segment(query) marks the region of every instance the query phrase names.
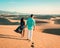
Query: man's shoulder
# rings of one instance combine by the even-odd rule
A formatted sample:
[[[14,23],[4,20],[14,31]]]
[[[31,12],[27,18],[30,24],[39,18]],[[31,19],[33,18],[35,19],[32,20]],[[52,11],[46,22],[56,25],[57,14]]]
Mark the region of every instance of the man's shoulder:
[[[36,20],[32,18],[33,22],[34,21]]]
[[[35,21],[35,19],[31,18],[26,19],[28,20]]]
[[[27,20],[29,19],[31,18],[27,18]]]
[[[31,20],[31,18],[29,18],[26,20]]]

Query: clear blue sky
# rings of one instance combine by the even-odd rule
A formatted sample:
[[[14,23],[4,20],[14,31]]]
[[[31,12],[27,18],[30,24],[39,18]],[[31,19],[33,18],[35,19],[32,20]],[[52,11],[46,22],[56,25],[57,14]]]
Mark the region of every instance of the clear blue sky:
[[[0,0],[0,10],[9,11],[14,12],[15,11],[23,13],[32,13],[45,14],[60,14],[60,0]]]

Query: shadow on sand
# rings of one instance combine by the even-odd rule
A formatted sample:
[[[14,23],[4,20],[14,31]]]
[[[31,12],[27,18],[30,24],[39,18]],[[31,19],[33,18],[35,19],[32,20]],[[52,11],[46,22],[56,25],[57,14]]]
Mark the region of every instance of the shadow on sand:
[[[46,29],[42,31],[45,33],[47,33],[56,35],[60,35],[60,29]]]
[[[12,35],[0,34],[0,38],[5,38],[10,39],[21,40],[26,40],[28,39],[23,39],[19,38],[16,36]]]

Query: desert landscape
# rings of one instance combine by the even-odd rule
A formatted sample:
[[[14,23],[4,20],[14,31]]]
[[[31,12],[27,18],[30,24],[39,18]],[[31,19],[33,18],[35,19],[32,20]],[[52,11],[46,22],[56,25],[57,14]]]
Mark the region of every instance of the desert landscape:
[[[36,27],[33,33],[33,36],[34,48],[60,48],[60,22],[59,24],[60,20],[60,17],[56,17],[52,18],[54,17],[44,18],[46,17],[42,18],[43,17],[39,18],[39,16],[36,16],[35,21],[36,19]],[[20,34],[15,32],[14,30],[19,26],[19,21],[21,20],[17,20],[18,18],[21,19],[18,17],[11,16],[13,17],[9,16],[11,17],[5,16],[0,16],[0,48],[33,48],[31,46],[32,42],[29,42],[27,39],[27,33],[28,31],[26,27],[25,31],[25,35],[22,39]],[[8,22],[8,23],[7,24],[7,22]]]
[[[0,0],[0,48],[60,48],[60,0]],[[29,17],[32,17],[33,15],[36,22],[35,30],[33,32],[33,36],[32,41],[31,41],[27,39],[28,31],[27,27],[25,27],[25,33],[23,38],[20,33],[21,33],[21,31],[24,27],[25,26],[21,27],[20,24],[21,24],[20,21],[24,19],[20,19],[23,17],[25,20],[25,23]],[[21,30],[18,29],[19,31],[16,30],[18,26],[19,28],[20,26]],[[30,18],[29,21],[31,20],[32,21]],[[22,23],[23,25],[24,23],[24,22]],[[30,21],[29,23],[31,24]]]

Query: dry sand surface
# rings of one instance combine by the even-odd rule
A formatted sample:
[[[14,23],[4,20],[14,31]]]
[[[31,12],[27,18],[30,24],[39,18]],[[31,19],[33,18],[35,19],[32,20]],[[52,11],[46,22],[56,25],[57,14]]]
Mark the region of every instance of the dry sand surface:
[[[31,48],[31,41],[30,43],[27,39],[26,41],[27,37],[27,32],[28,32],[26,28],[25,32],[25,37],[21,38],[21,35],[18,33],[14,32],[14,31],[17,27],[17,25],[0,25],[0,48]],[[49,23],[51,24],[39,25],[41,26],[36,26],[36,29],[33,34],[34,48],[60,48],[60,36],[58,35],[51,34],[45,33],[43,31],[44,29],[53,28],[60,28],[60,25],[53,24]]]

